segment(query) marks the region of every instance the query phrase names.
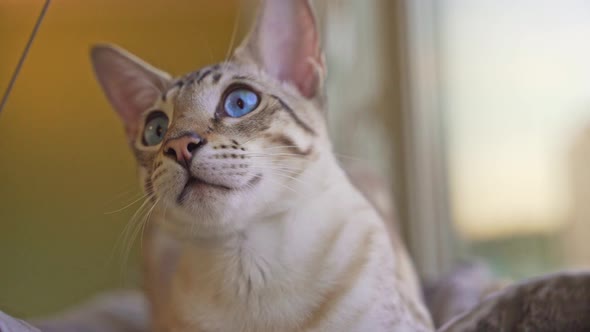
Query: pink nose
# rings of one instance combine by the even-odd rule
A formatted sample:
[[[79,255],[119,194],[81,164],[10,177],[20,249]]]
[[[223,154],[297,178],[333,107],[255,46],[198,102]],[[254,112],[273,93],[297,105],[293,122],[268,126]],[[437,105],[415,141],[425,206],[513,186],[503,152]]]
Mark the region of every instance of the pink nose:
[[[164,147],[164,154],[172,158],[175,158],[178,162],[183,163],[192,159],[195,152],[199,148],[207,142],[195,134],[188,134],[177,138],[171,139],[167,141]]]

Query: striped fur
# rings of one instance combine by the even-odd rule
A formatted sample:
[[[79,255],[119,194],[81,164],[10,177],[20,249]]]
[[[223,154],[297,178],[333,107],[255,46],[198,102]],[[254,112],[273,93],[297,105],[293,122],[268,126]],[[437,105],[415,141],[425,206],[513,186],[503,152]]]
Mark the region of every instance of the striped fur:
[[[133,124],[126,123],[132,148],[136,156],[146,192],[151,195],[154,206],[144,248],[146,288],[151,302],[155,331],[201,332],[234,331],[428,331],[432,329],[430,319],[422,303],[413,270],[404,249],[395,236],[390,237],[385,223],[369,202],[352,185],[334,157],[326,128],[322,89],[323,63],[321,52],[314,50],[317,38],[309,39],[310,57],[293,67],[302,68],[302,73],[281,69],[289,58],[277,64],[267,63],[276,59],[263,52],[277,52],[275,48],[258,46],[265,41],[265,20],[274,19],[273,15],[294,15],[305,22],[292,28],[316,29],[306,0],[269,0],[253,33],[229,61],[202,69],[173,80],[155,70],[145,70],[145,90],[160,87],[157,94],[131,90],[124,96],[135,93],[152,98],[154,104],[136,115],[134,105],[119,101],[101,67],[120,66],[112,75],[123,75],[123,79],[143,77],[141,67],[152,68],[120,49],[103,46],[94,49],[93,54],[97,75],[111,101],[123,119],[139,119]],[[240,118],[223,116],[223,99],[233,86],[245,86],[257,92],[260,102],[256,110]],[[201,145],[186,168],[166,154],[165,142],[188,134],[200,138]],[[146,117],[153,111],[163,112],[171,120],[162,144],[147,148],[142,137]],[[301,32],[292,38],[315,35]],[[304,52],[306,48],[303,40],[298,42]],[[312,59],[313,67],[306,67]]]

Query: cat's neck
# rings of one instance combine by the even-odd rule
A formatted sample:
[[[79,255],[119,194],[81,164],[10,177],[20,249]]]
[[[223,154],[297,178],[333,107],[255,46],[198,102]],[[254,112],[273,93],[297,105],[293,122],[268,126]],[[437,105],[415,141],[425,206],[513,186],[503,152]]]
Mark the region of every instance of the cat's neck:
[[[323,172],[315,172],[313,178],[304,176],[300,177],[303,183],[292,188],[299,193],[290,197],[292,200],[282,208],[251,221],[246,228],[238,232],[218,237],[180,239],[179,248],[187,273],[204,282],[209,275],[208,283],[217,284],[222,277],[234,276],[238,285],[243,279],[253,283],[258,280],[261,288],[266,288],[270,279],[283,282],[291,271],[311,264],[311,258],[318,255],[318,251],[338,233],[339,243],[329,250],[331,255],[337,253],[334,257],[335,261],[346,262],[353,253],[349,250],[363,240],[367,233],[375,233],[379,237],[386,236],[383,224],[375,210],[352,185],[335,161],[331,160],[317,165]],[[210,271],[224,271],[217,276]],[[264,280],[264,276],[276,276]],[[326,270],[329,274],[334,272]]]
[[[160,212],[159,227],[168,244],[172,244],[180,250],[185,250],[196,256],[214,255],[243,254],[245,248],[247,253],[254,255],[267,255],[282,252],[287,256],[292,254],[296,256],[305,255],[306,248],[317,248],[322,239],[349,221],[354,220],[357,228],[372,227],[383,228],[383,224],[372,206],[352,185],[334,157],[330,156],[310,167],[299,177],[300,181],[294,182],[288,196],[279,201],[273,209],[250,220],[247,227],[237,232],[212,236],[201,236],[181,231],[168,225],[174,225],[173,220],[166,220]],[[200,268],[204,268],[203,263],[207,261],[218,265],[228,260],[220,259],[201,259]],[[297,253],[287,253],[284,248],[297,248]]]

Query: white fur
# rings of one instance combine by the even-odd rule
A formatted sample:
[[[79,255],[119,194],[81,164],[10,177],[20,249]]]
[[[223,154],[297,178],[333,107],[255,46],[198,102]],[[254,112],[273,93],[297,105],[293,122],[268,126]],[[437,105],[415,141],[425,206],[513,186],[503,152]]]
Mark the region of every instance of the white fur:
[[[247,228],[238,234],[213,241],[187,240],[178,251],[177,271],[171,281],[172,289],[171,301],[176,308],[182,308],[182,320],[189,323],[183,331],[298,331],[317,305],[321,303],[326,292],[343,278],[342,272],[355,254],[367,232],[374,232],[368,260],[350,290],[340,299],[336,309],[332,310],[312,331],[426,331],[427,327],[413,321],[402,303],[393,311],[387,310],[388,304],[401,300],[396,287],[405,287],[404,283],[394,284],[394,274],[382,276],[390,279],[390,285],[379,285],[380,276],[394,271],[398,263],[391,254],[393,249],[382,221],[366,200],[352,187],[329,153],[298,177],[303,181],[294,187],[298,194],[287,191],[283,208],[271,215],[252,216]],[[321,253],[316,252],[338,227],[343,227],[336,243],[326,255],[326,259],[317,275],[304,268]],[[191,286],[186,286],[185,278],[191,278]],[[421,310],[419,299],[412,299]]]

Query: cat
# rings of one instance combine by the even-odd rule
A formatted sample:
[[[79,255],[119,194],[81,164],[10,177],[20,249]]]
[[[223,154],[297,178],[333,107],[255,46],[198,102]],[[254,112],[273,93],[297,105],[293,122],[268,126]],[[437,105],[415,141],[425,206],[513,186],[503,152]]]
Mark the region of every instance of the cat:
[[[145,287],[152,309],[153,330],[185,332],[240,331],[432,331],[432,323],[423,302],[415,273],[403,246],[374,207],[351,183],[334,156],[327,132],[324,84],[326,68],[313,11],[307,0],[266,0],[262,5],[250,34],[227,61],[175,78],[115,46],[97,45],[91,49],[91,58],[97,79],[113,107],[123,121],[128,142],[136,157],[142,185],[153,206],[143,245]]]

